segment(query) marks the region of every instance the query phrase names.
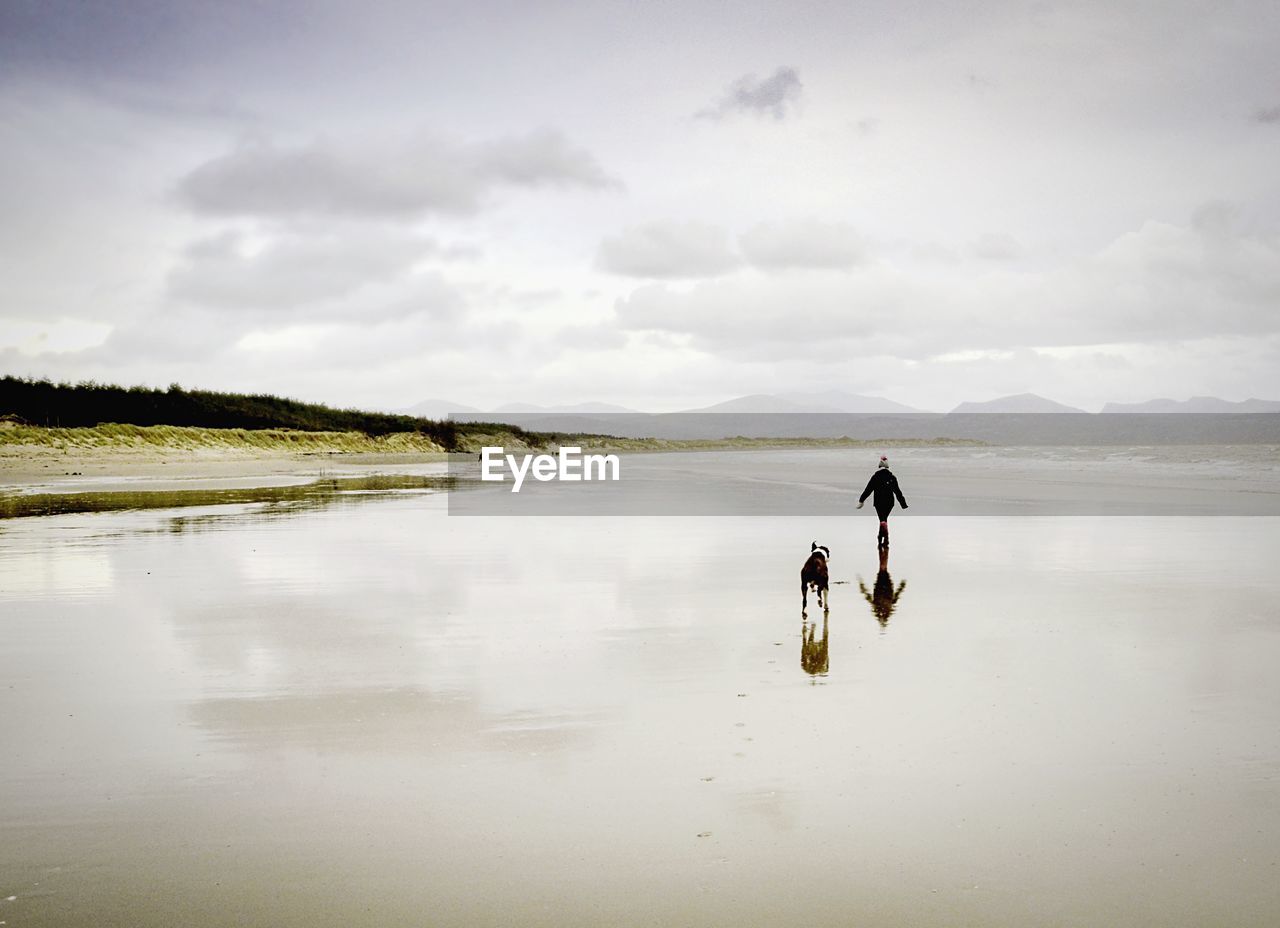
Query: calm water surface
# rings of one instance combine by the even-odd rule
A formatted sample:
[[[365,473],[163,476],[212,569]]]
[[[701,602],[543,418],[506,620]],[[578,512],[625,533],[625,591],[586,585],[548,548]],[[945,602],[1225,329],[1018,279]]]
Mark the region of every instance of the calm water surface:
[[[62,515],[0,522],[0,921],[12,926],[335,925],[1274,925],[1280,916],[1280,571],[1280,520],[1272,518],[896,517],[891,555],[881,571],[873,518],[449,518],[443,495],[428,490],[338,498],[317,507],[238,503],[170,510]],[[801,616],[797,573],[814,539],[832,548],[830,613]]]

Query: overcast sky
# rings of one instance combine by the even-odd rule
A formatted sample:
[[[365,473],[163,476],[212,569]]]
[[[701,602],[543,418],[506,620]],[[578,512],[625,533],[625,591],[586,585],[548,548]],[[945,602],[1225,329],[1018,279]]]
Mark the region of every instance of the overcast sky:
[[[339,404],[393,408],[436,397],[474,405],[603,401],[654,410],[685,408],[748,393],[837,389],[880,395],[931,410],[1027,390],[1092,410],[1106,402],[1196,395],[1280,397],[1280,3],[1250,2],[647,2],[84,2],[0,0],[0,373],[270,392]]]

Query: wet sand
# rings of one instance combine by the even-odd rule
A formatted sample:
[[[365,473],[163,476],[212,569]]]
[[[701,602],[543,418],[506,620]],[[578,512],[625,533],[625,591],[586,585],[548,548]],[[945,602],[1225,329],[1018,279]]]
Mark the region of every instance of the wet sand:
[[[1262,445],[1216,447],[1168,446],[1147,448],[1045,447],[895,448],[890,455],[914,514],[944,515],[1055,516],[1059,515],[1280,516],[1280,448]],[[473,457],[454,458],[449,471],[473,489],[450,497],[451,515],[681,515],[822,516],[853,511],[879,453],[856,449],[817,448],[620,454],[621,480],[572,483],[525,481],[519,494],[511,492],[513,481],[478,483],[479,465]]]
[[[111,491],[126,489],[170,490],[184,488],[285,485],[313,480],[321,476],[409,470],[416,470],[419,465],[440,464],[448,458],[446,454],[285,453],[211,449],[75,449],[68,451],[44,447],[7,447],[0,448],[0,493]]]
[[[468,518],[448,515],[445,494],[428,488],[339,494],[320,505],[284,508],[247,503],[0,521],[0,808],[0,920],[12,925],[780,925],[1273,925],[1280,911],[1280,688],[1277,684],[1280,523],[1276,518],[927,516],[921,504],[893,521],[893,546],[881,577],[873,518]],[[813,539],[832,547],[830,613],[800,617],[798,570]]]
[[[336,453],[326,454],[279,454],[213,450],[82,450],[70,456],[47,449],[0,454],[0,518],[34,509],[27,501],[5,513],[2,501],[19,497],[135,494],[127,507],[123,495],[117,508],[132,508],[141,493],[181,493],[198,502],[198,491],[303,486],[327,480],[454,475],[472,491],[451,498],[454,515],[825,515],[852,510],[874,456],[863,449],[777,449],[619,452],[626,478],[616,483],[541,484],[528,479],[520,495],[510,493],[510,483],[478,483],[477,455]],[[934,515],[1280,515],[1280,448],[1266,445],[1235,446],[1087,447],[897,447],[891,452],[918,511]],[[57,513],[74,508],[69,499],[50,508]],[[94,502],[92,509],[112,508],[109,499]],[[151,505],[179,505],[157,496]]]

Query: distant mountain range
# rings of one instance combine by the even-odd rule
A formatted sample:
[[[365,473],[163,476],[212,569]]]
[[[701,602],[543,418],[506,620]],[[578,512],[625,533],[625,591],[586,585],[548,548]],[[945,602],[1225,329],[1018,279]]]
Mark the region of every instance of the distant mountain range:
[[[917,414],[927,412],[886,398],[829,390],[829,391],[746,395],[708,406],[680,411],[686,413],[749,414],[832,413],[867,415]],[[433,419],[442,419],[452,414],[471,419],[490,416],[497,420],[510,416],[549,415],[610,415],[625,414],[644,415],[641,411],[618,405],[598,402],[546,406],[524,403],[511,403],[489,410],[441,399],[429,399],[397,411]],[[1235,402],[1203,396],[1187,400],[1155,399],[1141,403],[1106,403],[1101,413],[1263,413],[1280,412],[1280,402],[1255,399]],[[1023,393],[982,401],[962,402],[952,410],[951,414],[997,413],[1082,413],[1087,412],[1031,393]]]
[[[458,403],[454,403],[444,400],[428,399],[403,408],[392,411],[434,420],[444,420],[454,414],[464,413],[468,414],[480,412],[477,408]]]
[[[497,408],[492,412],[507,414],[527,414],[560,413],[582,414],[619,413],[636,413],[636,410],[618,405],[598,402],[589,402],[570,405],[542,406],[534,404],[522,403],[506,404]]]
[[[428,399],[401,410],[405,414],[420,416],[433,419],[443,419],[452,414],[465,414],[469,417],[492,414],[497,416],[508,415],[571,414],[616,414],[637,413],[637,410],[613,404],[592,402],[569,405],[544,406],[525,403],[505,404],[491,410],[482,410],[476,407],[446,400]]]
[[[952,410],[952,414],[991,413],[1084,413],[1084,410],[1059,403],[1031,393],[1023,393],[981,402],[963,402]]]
[[[812,413],[891,414],[919,413],[923,411],[888,399],[830,390],[810,393],[756,394],[736,398],[709,406],[679,411],[683,413]],[[524,403],[506,404],[491,410],[482,410],[476,407],[441,399],[428,399],[399,411],[407,414],[439,419],[451,413],[468,415],[591,414],[641,414],[641,411],[613,404],[593,402],[565,405],[542,406]]]
[[[849,393],[835,390],[809,393],[757,394],[740,397],[709,406],[684,411],[689,412],[722,413],[834,413],[857,414],[901,414],[923,412],[918,409],[883,398]]]
[[[1269,401],[1254,399],[1237,402],[1226,401],[1216,397],[1200,396],[1183,401],[1162,398],[1150,400],[1142,403],[1107,403],[1101,411],[1105,413],[1269,413],[1280,412],[1280,401]]]

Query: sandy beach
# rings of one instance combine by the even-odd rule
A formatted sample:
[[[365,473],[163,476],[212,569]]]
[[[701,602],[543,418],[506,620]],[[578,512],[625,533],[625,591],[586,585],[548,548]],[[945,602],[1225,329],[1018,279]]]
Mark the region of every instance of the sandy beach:
[[[342,490],[303,505],[249,501],[0,520],[0,584],[4,839],[0,849],[0,919],[12,925],[653,925],[1271,925],[1276,910],[1280,796],[1275,684],[1278,519],[1189,516],[931,516],[923,495],[894,519],[892,554],[876,556],[874,517],[464,517],[434,484]],[[814,539],[832,548],[830,611],[801,616],[797,572]],[[183,481],[307,479],[310,461],[219,461]],[[140,460],[137,472],[77,476],[97,486],[170,484],[169,464]],[[898,453],[907,495],[946,460]],[[344,462],[352,469],[439,472],[441,462]],[[763,459],[731,453],[716,466],[754,481]]]
[[[156,490],[226,486],[230,481],[242,485],[264,486],[301,481],[328,474],[402,469],[445,462],[445,453],[297,453],[207,449],[123,449],[65,450],[42,447],[0,447],[0,492],[71,492],[91,489],[101,491],[143,487]]]
[[[1276,928],[1280,912],[1280,4],[1230,3],[434,3],[100,3],[18,0],[0,6],[0,928]]]
[[[930,514],[1093,514],[1280,515],[1280,448],[1271,445],[1114,447],[945,447],[923,444],[891,448],[892,458],[910,471],[914,495]],[[628,478],[613,485],[528,485],[522,497],[511,496],[509,483],[470,487],[481,492],[460,496],[457,514],[677,514],[688,512],[740,515],[828,514],[856,503],[867,461],[876,459],[874,449],[789,448],[709,449],[682,451],[621,451]],[[288,453],[275,450],[196,448],[54,448],[0,445],[0,495],[135,492],[281,486],[337,477],[452,473],[470,485],[478,479],[478,458],[475,454],[336,452]]]

